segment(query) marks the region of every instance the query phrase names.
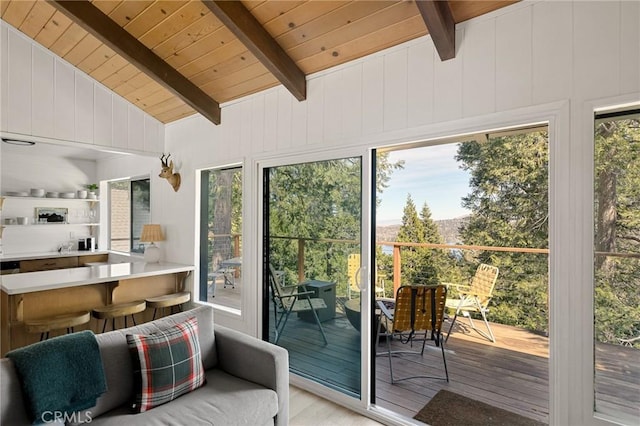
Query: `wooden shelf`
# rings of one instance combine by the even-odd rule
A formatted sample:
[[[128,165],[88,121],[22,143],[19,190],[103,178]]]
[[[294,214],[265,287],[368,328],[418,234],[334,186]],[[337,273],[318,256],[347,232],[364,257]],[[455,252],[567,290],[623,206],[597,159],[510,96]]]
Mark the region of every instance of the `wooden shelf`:
[[[57,223],[54,222],[50,223],[46,223],[28,224],[24,225],[16,224],[7,224],[1,225],[6,228],[15,227],[21,228],[36,227],[60,226],[100,226],[100,223]]]
[[[20,196],[9,196],[5,195],[0,198],[16,200],[42,200],[61,201],[65,202],[70,201],[75,201],[94,202],[99,202],[99,199],[91,199],[87,198],[83,199],[79,198],[66,198],[58,197],[54,198],[46,197],[42,197]]]

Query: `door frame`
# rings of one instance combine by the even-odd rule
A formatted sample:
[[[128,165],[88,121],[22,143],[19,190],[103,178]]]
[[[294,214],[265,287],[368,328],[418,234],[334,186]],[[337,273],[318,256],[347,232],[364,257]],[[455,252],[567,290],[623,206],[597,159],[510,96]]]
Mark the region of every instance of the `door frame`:
[[[357,157],[361,159],[361,214],[360,247],[362,274],[362,281],[368,284],[362,292],[360,359],[361,366],[360,389],[360,400],[316,382],[294,374],[290,374],[290,383],[310,391],[359,412],[365,412],[368,407],[370,398],[371,364],[371,336],[370,309],[372,301],[369,289],[370,285],[370,274],[368,266],[371,258],[371,211],[372,196],[371,191],[371,156],[372,150],[367,148],[351,147],[339,149],[325,150],[267,158],[255,161],[254,168],[257,172],[257,197],[255,201],[257,208],[257,238],[259,242],[256,246],[256,270],[258,274],[259,291],[258,300],[259,306],[258,323],[259,337],[264,339],[263,331],[265,314],[263,309],[267,308],[268,316],[268,292],[265,294],[263,269],[262,260],[264,255],[263,240],[265,230],[264,223],[264,192],[265,170],[270,168],[294,164],[318,162],[336,159]]]
[[[251,174],[255,173],[251,190],[256,209],[250,213],[252,226],[255,226],[256,243],[252,255],[255,259],[256,281],[262,283],[261,259],[263,247],[257,241],[263,232],[261,207],[263,194],[262,181],[264,168],[300,162],[309,162],[340,157],[363,156],[363,177],[366,169],[370,172],[371,150],[402,145],[419,144],[496,129],[519,127],[526,123],[547,123],[549,127],[549,293],[550,297],[549,326],[550,333],[549,356],[549,386],[550,424],[570,424],[577,407],[587,408],[582,394],[576,392],[576,379],[582,371],[583,360],[575,362],[578,339],[584,337],[583,326],[572,308],[576,301],[571,295],[568,288],[557,283],[573,283],[584,267],[581,263],[584,249],[576,235],[576,214],[583,220],[586,213],[577,210],[574,179],[584,178],[583,172],[567,166],[573,163],[572,155],[584,148],[576,146],[572,133],[582,129],[576,117],[582,115],[566,100],[554,102],[423,126],[363,136],[346,148],[313,145],[303,150],[299,148],[256,155],[251,158]],[[356,401],[316,383],[292,375],[291,383],[369,417],[391,424],[412,424],[393,413],[370,403],[371,391],[370,359],[365,359],[362,364],[363,384],[361,401]],[[363,217],[367,218],[362,227],[363,246],[369,249],[363,253],[362,264],[370,265],[371,236],[370,203],[363,203]],[[370,353],[369,337],[364,333],[362,357]],[[363,198],[370,199],[370,178],[363,184]],[[256,309],[261,309],[262,289],[258,289]],[[577,253],[581,255],[568,260],[563,253]],[[262,330],[262,318],[258,314],[258,330]],[[369,310],[371,295],[366,293],[369,303],[365,304]]]

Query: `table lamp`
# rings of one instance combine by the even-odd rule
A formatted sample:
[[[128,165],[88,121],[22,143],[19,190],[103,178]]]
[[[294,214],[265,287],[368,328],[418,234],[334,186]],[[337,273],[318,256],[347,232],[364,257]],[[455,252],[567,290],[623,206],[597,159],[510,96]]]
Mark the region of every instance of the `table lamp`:
[[[160,224],[144,224],[143,227],[140,239],[140,242],[150,242],[150,245],[146,247],[144,254],[144,258],[145,262],[150,263],[157,263],[160,259],[160,250],[154,243],[159,241],[163,241],[165,240]]]

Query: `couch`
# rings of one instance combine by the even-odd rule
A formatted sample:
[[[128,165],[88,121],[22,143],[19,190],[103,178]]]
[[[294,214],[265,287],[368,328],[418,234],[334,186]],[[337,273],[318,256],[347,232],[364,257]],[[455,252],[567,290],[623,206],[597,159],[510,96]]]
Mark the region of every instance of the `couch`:
[[[244,334],[218,325],[214,328],[212,307],[198,306],[193,309],[169,316],[137,326],[96,335],[105,375],[107,391],[98,398],[96,405],[85,412],[62,418],[63,422],[72,423],[84,420],[93,425],[241,425],[288,425],[289,371],[287,350]],[[198,336],[206,378],[204,386],[143,413],[132,414],[128,402],[132,399],[134,392],[133,367],[126,340],[126,334],[149,334],[166,329],[193,316],[198,319]],[[3,357],[0,361],[0,425],[30,425],[23,398],[20,381],[12,361]]]

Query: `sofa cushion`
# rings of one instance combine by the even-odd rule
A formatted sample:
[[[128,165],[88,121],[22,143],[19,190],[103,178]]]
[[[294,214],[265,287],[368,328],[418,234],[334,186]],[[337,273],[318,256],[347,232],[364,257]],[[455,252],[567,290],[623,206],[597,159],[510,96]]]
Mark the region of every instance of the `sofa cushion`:
[[[197,333],[198,329],[197,319],[193,317],[164,331],[147,335],[127,334],[127,341],[134,365],[135,383],[135,397],[132,408],[139,413],[171,401],[201,386],[204,382],[204,376]]]
[[[91,426],[155,426],[175,424],[190,425],[258,425],[273,424],[273,419],[278,409],[278,402],[276,392],[256,384],[230,375],[218,369],[206,370],[206,381],[205,385],[167,404],[162,405],[144,413],[132,414],[128,406],[123,406],[97,417],[92,418]]]
[[[175,325],[195,316],[198,321],[198,333],[203,365],[206,370],[218,365],[213,327],[213,308],[203,305],[187,311],[176,314],[134,327],[109,332],[96,335],[104,365],[105,376],[107,381],[107,391],[98,400],[96,406],[86,410],[92,418],[127,403],[133,398],[133,367],[126,340],[126,334],[149,334],[163,330]]]

